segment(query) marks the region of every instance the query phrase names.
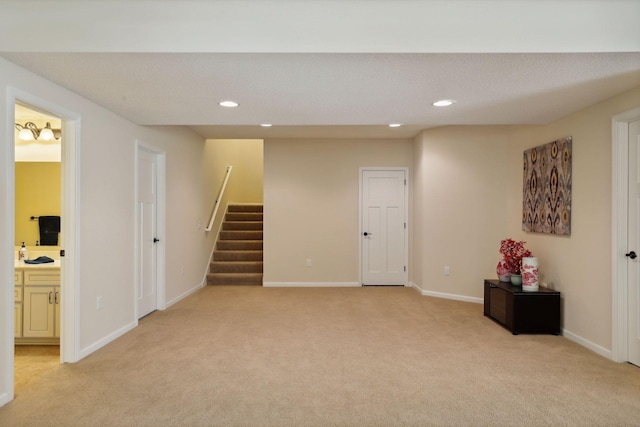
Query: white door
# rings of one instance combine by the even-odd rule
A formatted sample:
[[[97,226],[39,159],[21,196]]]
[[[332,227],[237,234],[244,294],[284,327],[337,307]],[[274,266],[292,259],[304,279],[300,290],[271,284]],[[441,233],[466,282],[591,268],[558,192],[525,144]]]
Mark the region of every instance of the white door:
[[[629,256],[628,269],[628,344],[628,361],[640,367],[640,258],[634,257],[631,251],[640,255],[640,163],[638,157],[640,153],[640,120],[629,123],[629,217],[628,231],[629,235],[628,242]]]
[[[137,310],[138,318],[142,318],[157,309],[157,233],[157,160],[156,155],[142,148],[138,148],[137,173],[137,188],[138,238],[137,247],[139,251],[138,256],[138,274],[136,286]]]
[[[408,276],[407,271],[407,193],[406,170],[385,170],[363,169],[361,175],[361,230],[362,248],[361,273],[363,285],[406,285]]]

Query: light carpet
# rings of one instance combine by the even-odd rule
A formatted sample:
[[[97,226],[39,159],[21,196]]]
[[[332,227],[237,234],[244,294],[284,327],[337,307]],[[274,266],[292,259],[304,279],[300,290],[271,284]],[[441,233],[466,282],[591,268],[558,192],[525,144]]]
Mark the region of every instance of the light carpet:
[[[281,288],[208,286],[168,309],[145,317],[136,329],[76,364],[65,364],[25,386],[13,402],[0,409],[0,426],[19,426],[425,426],[434,425],[469,426],[518,425],[525,426],[619,426],[640,424],[640,369],[628,364],[616,364],[562,337],[546,335],[514,335],[483,315],[481,305],[421,296],[410,288]]]

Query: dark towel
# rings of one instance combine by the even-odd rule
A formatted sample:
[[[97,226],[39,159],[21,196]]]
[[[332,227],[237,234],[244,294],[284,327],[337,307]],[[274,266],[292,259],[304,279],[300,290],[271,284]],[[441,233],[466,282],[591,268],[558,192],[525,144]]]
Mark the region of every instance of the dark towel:
[[[25,263],[30,264],[34,264],[51,263],[55,261],[49,257],[45,256],[41,256],[33,260],[24,260]]]
[[[57,246],[58,242],[58,235],[60,231],[60,216],[40,216],[39,218],[40,240],[40,244],[44,246]]]

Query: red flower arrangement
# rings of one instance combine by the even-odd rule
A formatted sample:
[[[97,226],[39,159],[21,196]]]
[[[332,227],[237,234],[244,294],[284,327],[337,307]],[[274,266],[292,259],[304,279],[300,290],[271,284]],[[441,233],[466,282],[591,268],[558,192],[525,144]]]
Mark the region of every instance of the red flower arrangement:
[[[501,241],[499,252],[502,254],[507,268],[511,274],[515,274],[517,275],[521,274],[522,266],[522,258],[532,256],[532,253],[524,246],[526,242],[522,241],[515,241],[509,238]]]

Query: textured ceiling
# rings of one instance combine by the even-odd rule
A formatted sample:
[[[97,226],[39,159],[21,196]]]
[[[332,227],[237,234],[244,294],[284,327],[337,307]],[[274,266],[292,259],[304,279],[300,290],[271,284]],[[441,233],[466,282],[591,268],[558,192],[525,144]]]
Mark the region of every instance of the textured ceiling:
[[[140,125],[191,125],[206,137],[244,137],[287,136],[281,132],[297,132],[303,126],[332,126],[338,137],[351,126],[373,126],[370,137],[377,135],[413,136],[420,129],[451,124],[538,124],[547,123],[614,95],[640,85],[640,53],[562,54],[281,54],[189,54],[29,53],[19,54],[7,53],[4,57],[74,91]],[[456,99],[457,103],[447,108],[432,107],[432,102],[442,98]],[[218,102],[229,98],[240,103],[240,107],[232,109],[219,107]],[[409,125],[403,129],[385,129],[390,122]],[[274,127],[267,129],[259,127],[260,123],[272,123]]]
[[[32,39],[12,39],[14,33],[0,29],[5,42],[0,41],[1,56],[71,90],[140,125],[188,125],[207,138],[332,137],[412,137],[422,129],[446,125],[543,124],[640,85],[640,38],[624,44],[630,33],[618,34],[608,19],[595,26],[608,9],[596,7],[606,3],[591,0],[579,18],[567,22],[566,34],[541,21],[539,27],[555,37],[550,41],[519,13],[517,26],[502,17],[523,6],[528,13],[542,15],[541,2],[510,1],[511,8],[503,7],[506,2],[484,1],[503,21],[504,38],[496,38],[495,29],[483,31],[480,2],[406,1],[293,1],[195,2],[155,1],[107,2],[8,2],[0,0],[0,8],[10,3],[3,11],[16,13],[34,3],[43,8],[55,3],[56,29],[41,18],[30,28],[50,30],[42,35],[42,51],[37,50]],[[172,9],[177,22],[184,25],[183,6],[190,5],[195,25],[206,23],[196,9],[209,6],[212,20],[224,26],[224,16],[242,17],[247,33],[217,34],[215,49],[234,45],[239,51],[192,52],[189,42],[209,31],[208,25],[191,34],[174,34],[170,48],[158,48],[158,24],[148,17],[158,17],[169,29],[174,24],[169,14],[159,15],[168,5],[182,8]],[[395,11],[416,26],[415,12],[420,11],[428,23],[434,18],[423,13],[437,6],[439,11],[456,12],[445,8],[458,7],[460,12],[447,22],[456,22],[458,33],[439,36],[452,53],[435,49],[428,26],[405,33],[397,23],[385,27],[385,17]],[[153,11],[136,21],[140,28],[132,29],[129,14],[107,14],[108,6],[145,7],[155,4]],[[295,54],[297,37],[282,37],[290,31],[307,38],[312,31],[315,43]],[[348,51],[341,50],[331,34],[354,31],[354,38],[347,41]],[[640,11],[640,1],[613,1],[606,5]],[[441,98],[457,99],[457,103],[447,108],[434,108],[430,103]],[[516,33],[523,52],[500,53],[500,48],[510,48]],[[598,35],[595,53],[589,53],[589,45],[579,44],[593,33]],[[553,48],[546,53],[529,52],[541,39]],[[237,109],[224,109],[217,102],[228,99],[241,103]],[[379,40],[382,53],[371,53],[367,40]],[[71,4],[82,5],[74,15],[59,12]],[[103,8],[88,21],[78,19],[81,13],[97,12],[97,5]],[[260,22],[257,14],[246,12],[262,10],[272,21]],[[329,11],[341,12],[333,27],[327,15]],[[5,29],[15,24],[4,13],[0,19]],[[402,41],[398,34],[414,37],[406,41],[407,53],[402,53]],[[475,25],[465,37],[459,22]],[[562,52],[563,41],[580,53]],[[370,14],[378,28],[363,26]],[[315,12],[325,25],[312,27]],[[122,50],[127,39],[138,51]],[[264,52],[264,39],[273,43],[271,52]],[[633,47],[633,52],[616,51],[615,46]],[[87,31],[87,21],[104,32]],[[570,1],[553,3],[555,8],[575,4]],[[614,43],[599,33],[605,26]],[[403,123],[402,128],[390,129],[388,123]],[[305,22],[308,30],[302,35],[300,22]],[[286,17],[299,24],[287,27]],[[272,128],[261,128],[260,123],[273,123]],[[376,4],[370,12],[360,6]],[[96,51],[86,49],[93,39]],[[465,39],[470,47],[468,53],[463,49]],[[559,17],[546,15],[553,24]],[[576,24],[583,24],[588,31],[582,32]],[[476,45],[482,39],[486,48]],[[327,39],[327,46],[317,41]]]

